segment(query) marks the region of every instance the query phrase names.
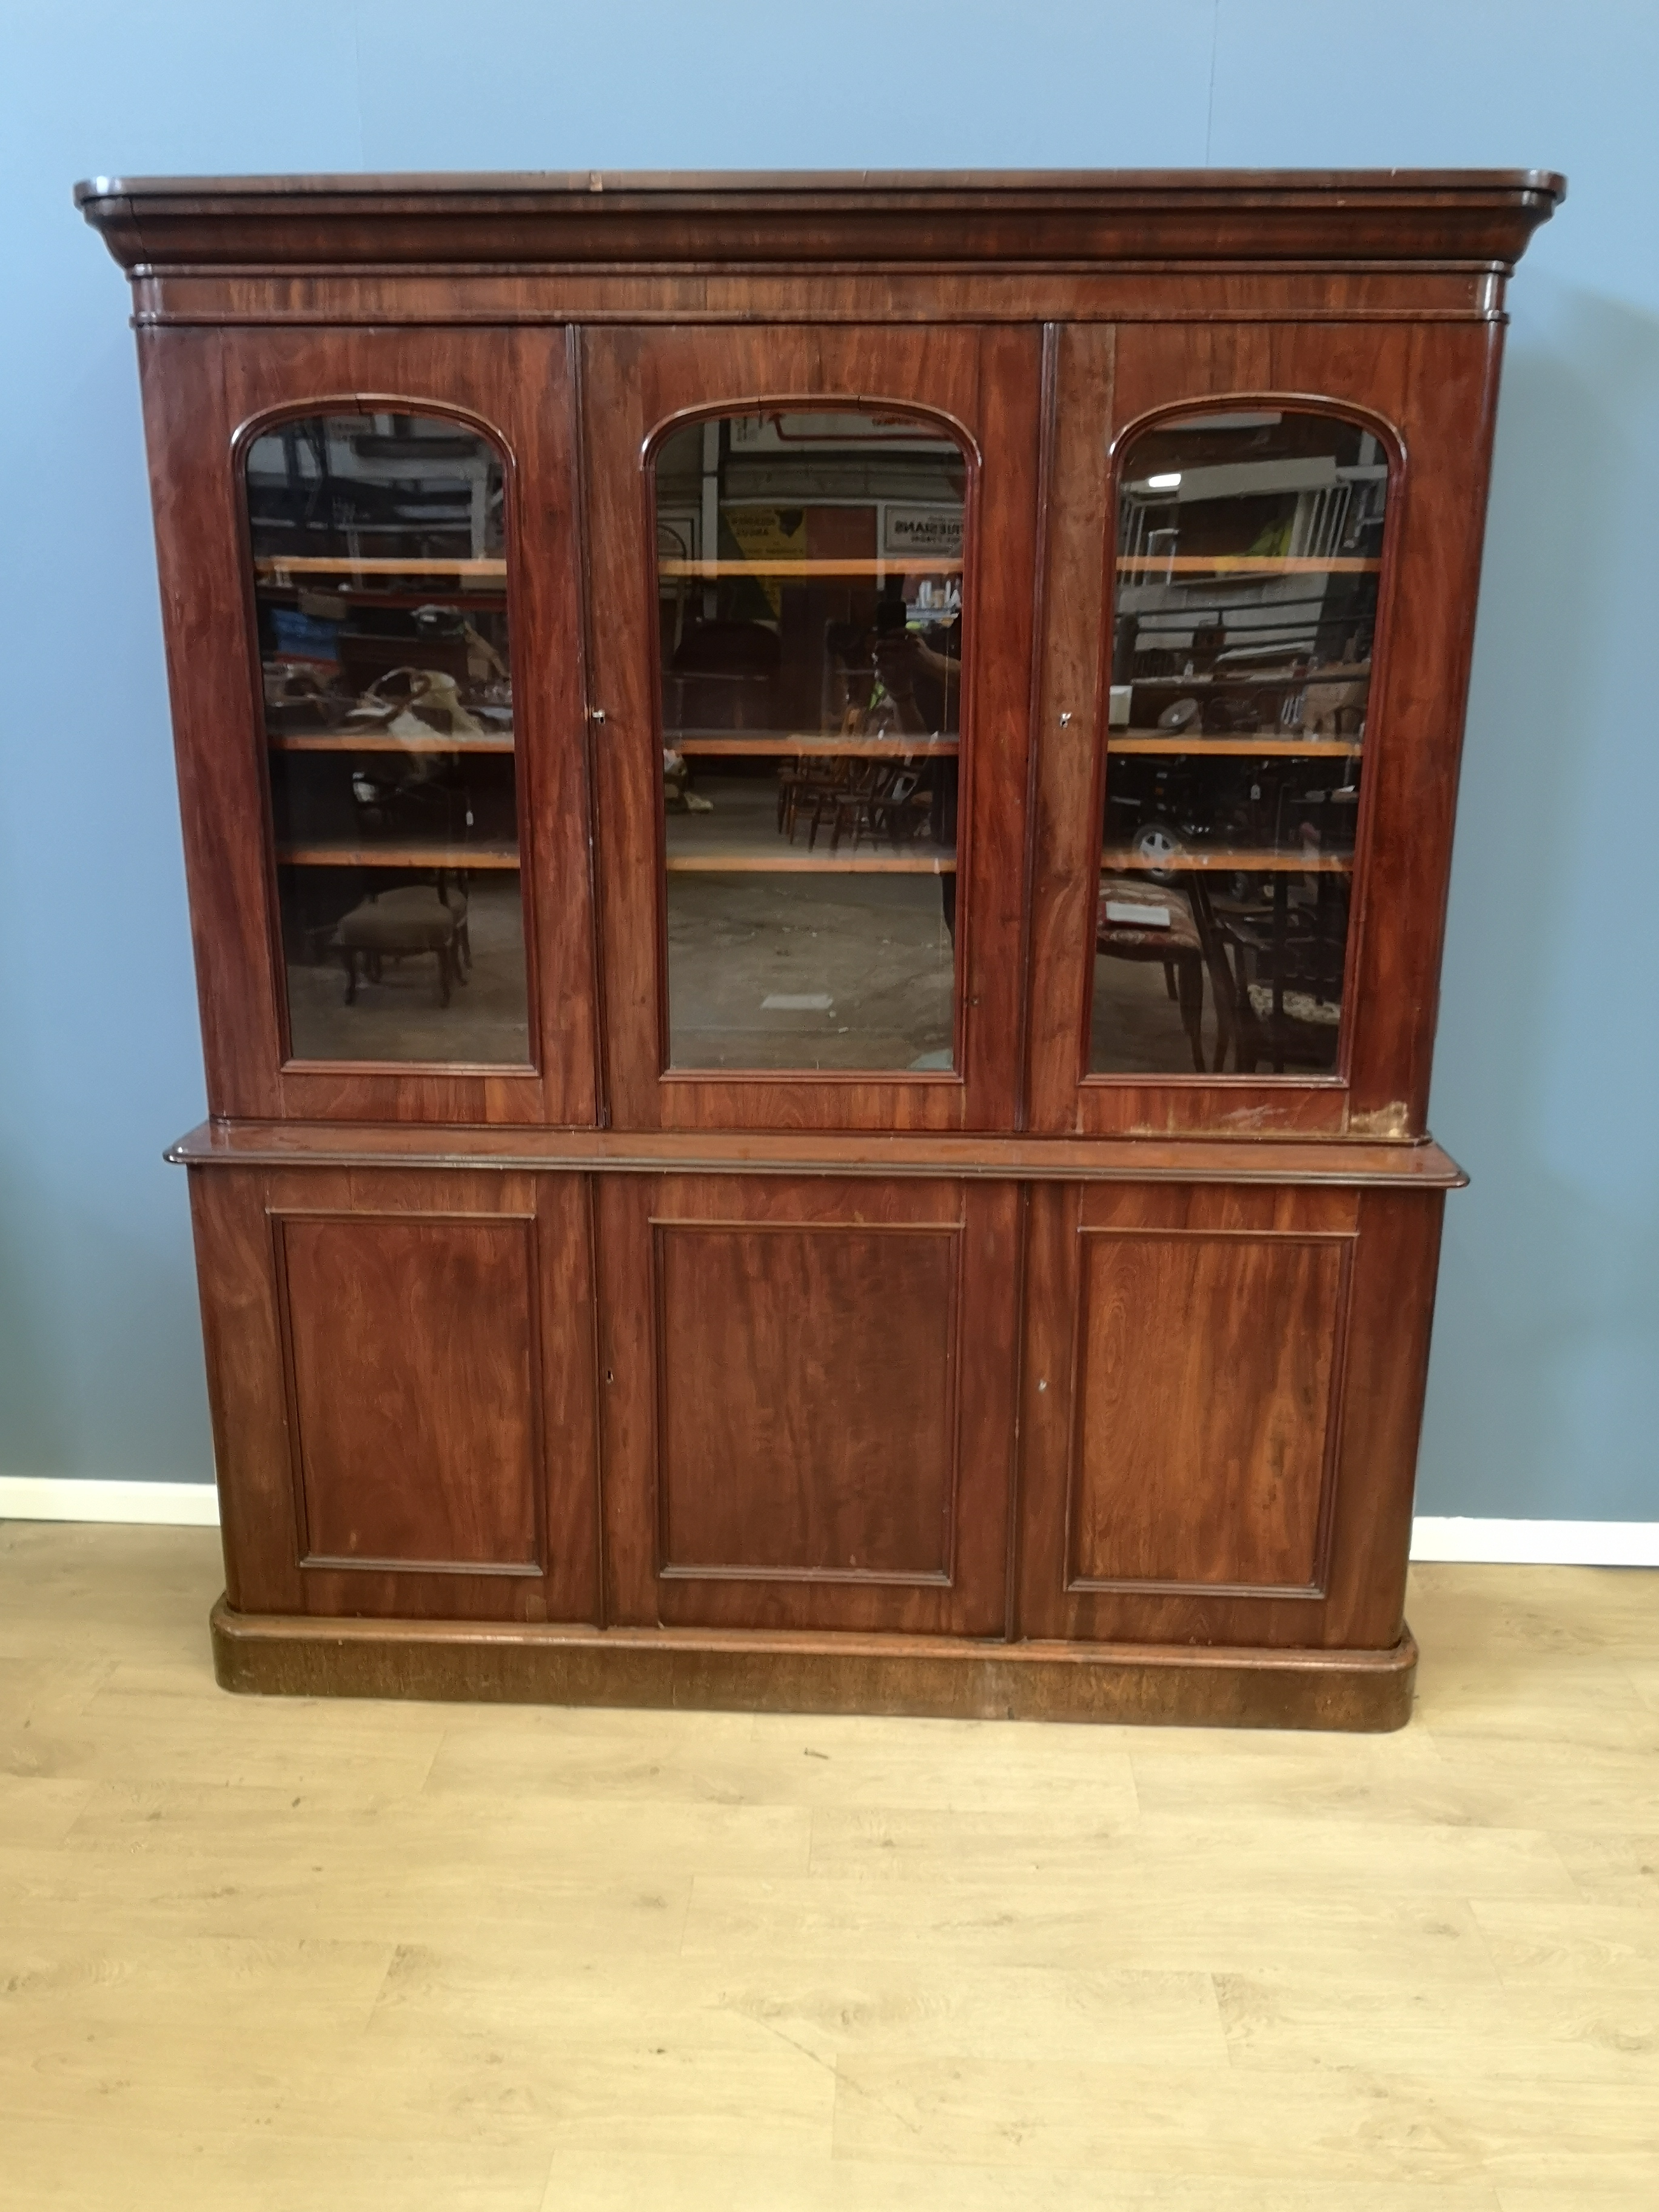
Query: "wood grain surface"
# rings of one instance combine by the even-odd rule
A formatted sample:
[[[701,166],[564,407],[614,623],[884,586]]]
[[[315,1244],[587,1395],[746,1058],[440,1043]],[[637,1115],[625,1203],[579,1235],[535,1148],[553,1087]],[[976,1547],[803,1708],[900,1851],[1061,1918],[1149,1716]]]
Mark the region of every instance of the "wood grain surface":
[[[1513,261],[1565,191],[1563,178],[1541,170],[1215,170],[1117,172],[604,173],[459,175],[95,179],[76,186],[76,200],[125,267],[273,266],[680,262],[787,266],[822,261],[881,263],[1193,258],[1210,262]]]
[[[1069,1567],[1071,1583],[1315,1588],[1319,1579],[1321,1516],[1333,1443],[1347,1258],[1346,1238],[1108,1230],[1087,1235],[1083,1255]]]
[[[1017,1352],[1019,1201],[1012,1185],[685,1175],[599,1182],[599,1326],[608,1621],[641,1626],[998,1636],[1005,1630]]]
[[[1658,2155],[1659,1574],[1567,1569],[1419,1568],[1410,1608],[1425,1647],[1416,1725],[1391,1737],[1294,1736],[781,1716],[227,1699],[213,1687],[200,1623],[220,1574],[211,1531],[6,1524],[0,1532],[0,2116],[9,2203],[165,2212],[346,2212],[394,2202],[402,2212],[1645,2212]]]
[[[584,1179],[338,1169],[191,1179],[229,1590],[250,1610],[436,1618],[597,1619],[599,1551],[592,1260],[589,1193]]]
[[[466,1167],[503,1171],[602,1171],[653,1175],[676,1170],[736,1174],[1061,1181],[1342,1186],[1423,1190],[1462,1188],[1468,1178],[1437,1144],[1152,1138],[1094,1140],[907,1134],[902,1139],[811,1132],[513,1130],[243,1121],[202,1123],[168,1149],[167,1158],[191,1168],[219,1169],[264,1165]]]
[[[945,1580],[950,1576],[952,1481],[957,1448],[956,1310],[962,1241],[957,1225],[678,1222],[657,1224],[655,1257],[659,1340],[660,1538],[664,1572]]]
[[[303,1565],[540,1571],[542,1547],[538,1521],[542,1421],[537,1380],[533,1213],[470,1219],[291,1212],[276,1217],[278,1267],[289,1376],[289,1422],[303,1519]]]

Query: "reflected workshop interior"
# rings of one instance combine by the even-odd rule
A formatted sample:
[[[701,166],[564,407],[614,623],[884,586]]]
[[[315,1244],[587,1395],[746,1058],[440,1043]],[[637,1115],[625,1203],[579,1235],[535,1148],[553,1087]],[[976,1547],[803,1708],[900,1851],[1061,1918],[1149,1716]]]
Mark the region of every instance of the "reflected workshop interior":
[[[1379,441],[1352,422],[1316,412],[1237,411],[1169,420],[1131,438],[1121,458],[1103,845],[1090,1063],[1092,1073],[1328,1071],[1336,1066],[1388,475]]]
[[[666,439],[656,461],[656,504],[663,721],[670,1066],[696,1067],[947,1069],[951,1066],[957,809],[962,726],[965,462],[955,442],[905,416],[796,411],[695,422]]]
[[[672,432],[655,455],[669,1067],[946,1071],[953,1066],[957,794],[970,732],[964,710],[967,460],[935,424],[899,414],[787,410],[695,421]],[[1131,438],[1122,456],[1089,1069],[1098,1075],[1335,1068],[1389,465],[1373,434],[1327,413],[1243,410],[1167,420]],[[523,1066],[530,1057],[518,836],[502,461],[487,439],[441,417],[337,414],[288,421],[252,441],[246,465],[292,1057],[298,1060]]]
[[[296,1060],[526,1064],[530,1059],[524,926],[520,897],[503,468],[495,447],[457,422],[438,417],[363,414],[292,418],[252,441],[246,465],[291,1057]]]

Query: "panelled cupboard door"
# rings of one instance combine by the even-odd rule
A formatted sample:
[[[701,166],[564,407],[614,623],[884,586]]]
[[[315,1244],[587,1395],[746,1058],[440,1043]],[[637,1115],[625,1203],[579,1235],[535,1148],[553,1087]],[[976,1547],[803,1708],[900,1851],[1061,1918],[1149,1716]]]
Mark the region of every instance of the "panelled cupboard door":
[[[1003,1634],[1012,1455],[1019,1199],[1012,1185],[678,1176],[603,1178],[598,1188],[607,1624],[797,1630],[872,1630],[993,1636]]]
[[[597,1057],[571,341],[563,330],[142,328],[139,336],[210,1108],[219,1115],[584,1125],[596,1118]]]
[[[1398,1640],[1442,1203],[1441,1194],[1303,1187],[1054,1184],[1030,1192],[1022,1425],[1019,1634],[1088,1640],[1389,1648]]]
[[[586,1183],[578,1176],[312,1170],[291,1172],[216,1170],[192,1176],[192,1200],[219,1468],[228,1474],[222,1499],[228,1596],[242,1610],[369,1616],[592,1621],[596,1618],[598,1552],[590,1226]]]
[[[990,1129],[1018,1127],[1024,821],[1041,362],[1034,328],[725,326],[585,329],[581,368],[608,1083],[618,1127]]]
[[[1054,426],[1048,486],[1036,745],[1030,1048],[1031,1127],[1084,1134],[1296,1131],[1403,1138],[1423,1131],[1500,332],[1492,321],[1062,326],[1051,333]]]

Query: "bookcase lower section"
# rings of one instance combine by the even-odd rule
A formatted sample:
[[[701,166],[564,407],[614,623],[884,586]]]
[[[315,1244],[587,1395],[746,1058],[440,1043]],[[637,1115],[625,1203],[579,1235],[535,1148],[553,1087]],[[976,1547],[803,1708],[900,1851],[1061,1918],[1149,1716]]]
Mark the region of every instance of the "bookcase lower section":
[[[718,1156],[705,1163],[489,1158],[468,1139],[448,1158],[352,1158],[339,1141],[307,1157],[192,1162],[191,1184],[221,1494],[227,1593],[213,1627],[221,1680],[237,1690],[655,1705],[1386,1729],[1407,1719],[1415,1654],[1403,1621],[1413,1483],[1443,1197],[1456,1171],[1397,1146],[1383,1159],[1333,1143],[1304,1156],[1188,1144],[1126,1158],[933,1160],[898,1146],[872,1163]]]
[[[216,1679],[226,1690],[246,1693],[996,1719],[1387,1731],[1401,1728],[1410,1717],[1418,1654],[1408,1630],[1389,1650],[1328,1650],[1024,1642],[588,1628],[517,1622],[325,1619],[246,1614],[220,1601],[210,1618]]]

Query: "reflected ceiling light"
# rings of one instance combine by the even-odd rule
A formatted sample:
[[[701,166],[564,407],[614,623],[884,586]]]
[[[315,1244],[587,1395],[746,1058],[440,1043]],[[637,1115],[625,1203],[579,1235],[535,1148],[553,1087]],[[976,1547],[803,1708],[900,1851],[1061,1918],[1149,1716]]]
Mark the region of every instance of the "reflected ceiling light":
[[[1182,472],[1172,472],[1150,475],[1146,480],[1148,489],[1172,489],[1179,487],[1182,481]]]

